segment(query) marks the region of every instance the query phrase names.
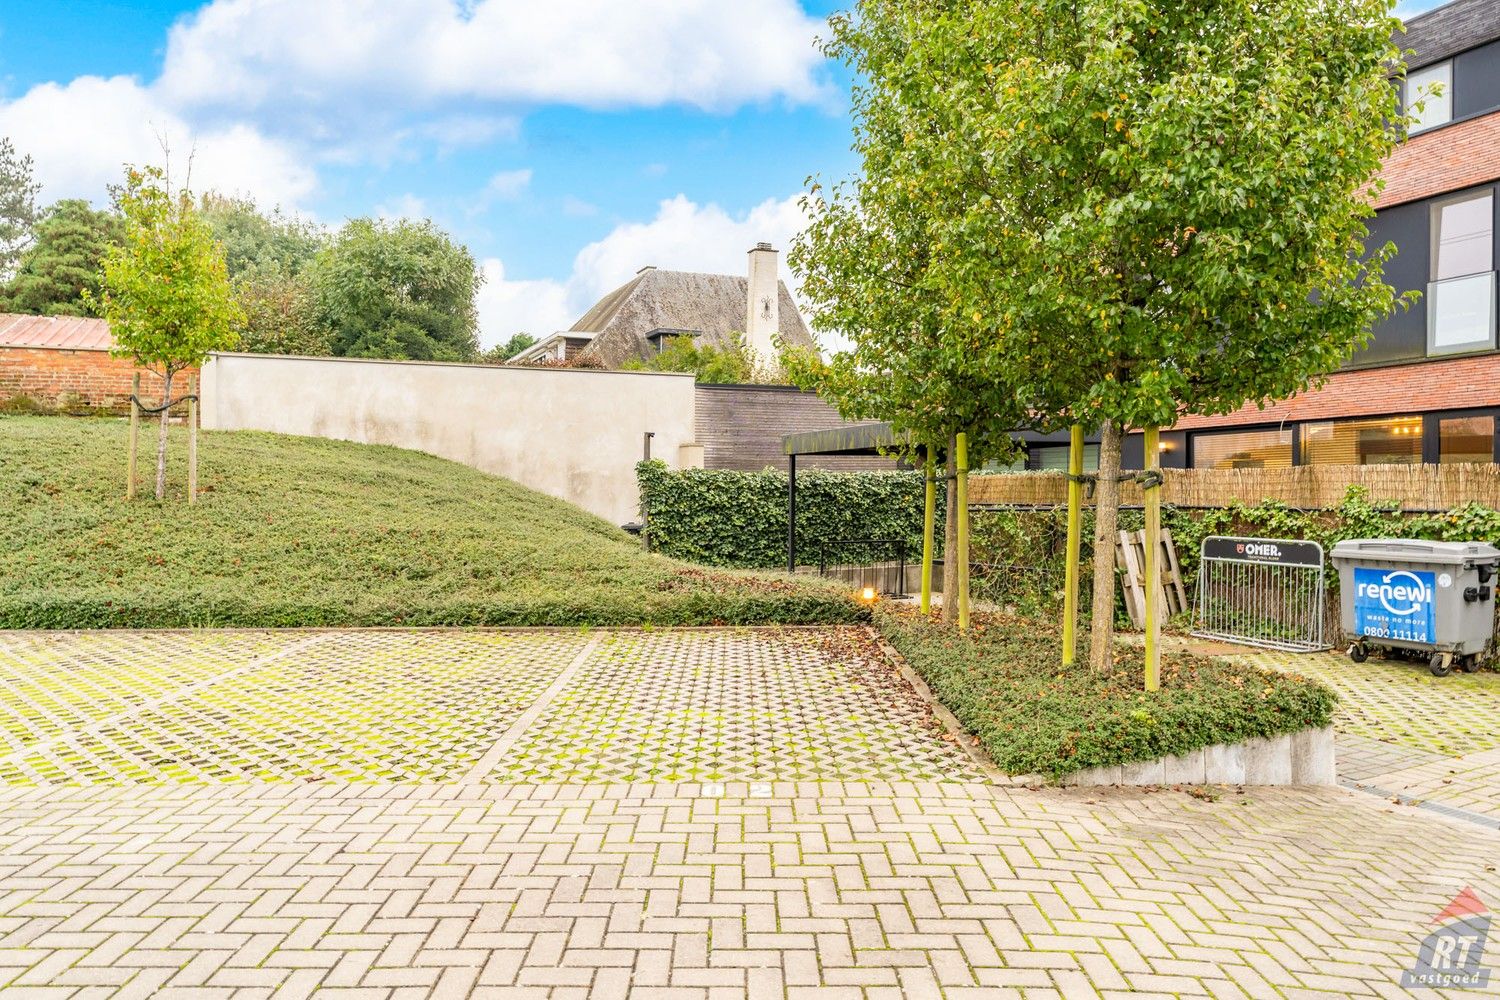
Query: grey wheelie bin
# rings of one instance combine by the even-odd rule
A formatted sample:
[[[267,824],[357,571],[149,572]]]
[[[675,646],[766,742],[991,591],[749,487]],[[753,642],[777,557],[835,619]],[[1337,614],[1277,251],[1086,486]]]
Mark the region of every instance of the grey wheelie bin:
[[[1362,663],[1371,648],[1427,653],[1432,674],[1445,677],[1455,664],[1467,671],[1475,671],[1495,629],[1495,588],[1500,549],[1481,542],[1435,542],[1395,539],[1359,539],[1337,542],[1330,555],[1340,577],[1341,620],[1352,660]]]

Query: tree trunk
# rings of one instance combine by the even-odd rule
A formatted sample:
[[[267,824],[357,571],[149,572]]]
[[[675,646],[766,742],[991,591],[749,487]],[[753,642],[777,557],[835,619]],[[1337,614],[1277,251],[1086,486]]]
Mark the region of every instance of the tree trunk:
[[[1090,668],[1097,672],[1106,668],[1111,662],[1116,587],[1115,568],[1119,505],[1122,429],[1114,421],[1105,421],[1101,431],[1096,498],[1092,607],[1090,623]]]
[[[942,602],[942,621],[955,623],[958,613],[958,576],[959,572],[958,547],[958,506],[956,492],[956,438],[950,436],[946,450],[945,503],[945,521]]]
[[[165,372],[162,399],[163,408],[160,414],[160,420],[157,451],[155,490],[155,496],[158,501],[163,500],[165,495],[168,434],[169,403],[171,399],[173,373],[169,367]]]

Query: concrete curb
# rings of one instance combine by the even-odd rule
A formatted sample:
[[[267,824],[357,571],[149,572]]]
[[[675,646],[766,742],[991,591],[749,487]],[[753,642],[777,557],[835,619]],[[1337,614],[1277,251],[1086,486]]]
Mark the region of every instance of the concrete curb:
[[[1238,744],[1217,744],[1183,755],[1136,763],[1088,769],[1063,777],[1059,783],[1066,787],[1129,786],[1154,786],[1180,784],[1205,784],[1279,786],[1332,786],[1336,784],[1334,730],[1330,725],[1267,738],[1255,738]]]

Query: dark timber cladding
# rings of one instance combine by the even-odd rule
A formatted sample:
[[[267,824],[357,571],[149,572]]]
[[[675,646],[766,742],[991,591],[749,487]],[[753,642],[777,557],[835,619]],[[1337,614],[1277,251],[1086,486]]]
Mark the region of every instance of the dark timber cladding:
[[[704,466],[709,469],[756,471],[779,466],[784,457],[783,442],[787,434],[847,426],[834,408],[815,394],[788,386],[699,383],[694,398],[696,441],[704,447]],[[869,471],[895,468],[895,460],[870,453],[859,455],[829,455],[809,460],[803,467],[837,471]]]
[[[905,438],[897,436],[888,423],[867,423],[849,425],[788,435],[783,438],[783,449],[787,457],[788,479],[788,573],[796,573],[796,470],[798,456],[835,455],[878,455],[883,448],[890,448],[904,442]]]

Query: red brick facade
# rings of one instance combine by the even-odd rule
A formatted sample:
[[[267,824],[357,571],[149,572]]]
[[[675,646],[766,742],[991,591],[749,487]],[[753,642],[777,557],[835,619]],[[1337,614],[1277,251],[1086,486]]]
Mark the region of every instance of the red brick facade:
[[[1398,146],[1386,160],[1382,170],[1385,187],[1375,202],[1375,208],[1382,209],[1495,180],[1500,177],[1500,110],[1474,119],[1438,128],[1415,136]]]
[[[1412,363],[1380,368],[1340,372],[1330,376],[1322,388],[1270,404],[1264,410],[1250,404],[1226,416],[1187,416],[1177,423],[1176,430],[1196,430],[1273,423],[1421,413],[1500,406],[1500,355],[1488,355]]]
[[[150,371],[135,368],[129,360],[114,358],[106,351],[0,346],[0,405],[22,396],[46,410],[78,408],[98,409],[116,413],[127,413],[133,374],[140,370],[142,377],[142,395],[148,402],[158,397],[161,390],[161,379]],[[174,378],[174,396],[186,392],[186,377],[196,375],[197,369],[191,369]]]

